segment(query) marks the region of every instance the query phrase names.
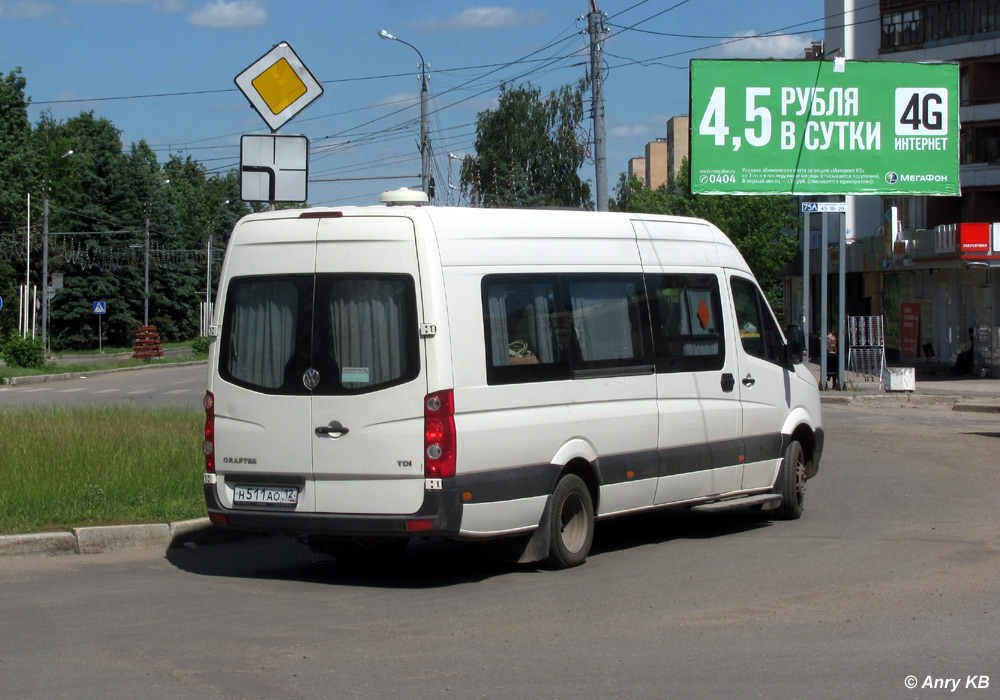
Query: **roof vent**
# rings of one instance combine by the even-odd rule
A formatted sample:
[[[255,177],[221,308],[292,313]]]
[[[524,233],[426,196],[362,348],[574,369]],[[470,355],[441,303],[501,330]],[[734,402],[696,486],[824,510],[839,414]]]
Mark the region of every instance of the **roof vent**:
[[[418,206],[429,202],[427,194],[422,191],[409,189],[405,187],[396,190],[386,191],[381,194],[379,200],[389,206],[411,205]]]

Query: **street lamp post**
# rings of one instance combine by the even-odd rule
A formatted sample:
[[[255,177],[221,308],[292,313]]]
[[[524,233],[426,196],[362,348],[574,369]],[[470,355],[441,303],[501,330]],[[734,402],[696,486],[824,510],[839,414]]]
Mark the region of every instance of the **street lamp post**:
[[[224,200],[219,206],[213,218],[209,230],[209,234],[207,244],[207,262],[206,285],[205,314],[205,324],[206,336],[208,327],[211,321],[211,316],[212,260],[212,239],[214,227],[219,210],[228,205],[231,200]]]
[[[151,211],[151,201],[147,201],[144,231],[144,246],[145,250],[144,273],[144,317],[143,326],[149,326],[148,314],[149,306],[149,278],[150,256],[150,242],[149,219]],[[171,180],[167,179],[160,184],[164,185],[168,184]]]
[[[42,335],[43,346],[47,352],[49,347],[47,327],[48,323],[49,295],[48,249],[49,227],[49,196],[48,183],[46,183],[43,192],[43,272]],[[70,149],[60,158],[66,158],[73,155],[74,151]]]
[[[383,29],[377,34],[383,39],[397,41],[408,46],[418,53],[421,63],[421,95],[420,108],[421,112],[420,121],[421,183],[421,189],[430,197],[430,163],[429,140],[428,90],[426,78],[426,65],[420,51],[413,45],[395,36]]]

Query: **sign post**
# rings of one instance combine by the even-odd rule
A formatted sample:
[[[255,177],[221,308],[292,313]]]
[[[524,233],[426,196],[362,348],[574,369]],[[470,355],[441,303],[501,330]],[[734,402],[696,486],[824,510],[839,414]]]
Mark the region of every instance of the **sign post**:
[[[93,304],[93,313],[98,316],[99,326],[99,330],[98,334],[99,340],[99,352],[103,354],[102,345],[102,318],[106,311],[106,301],[95,301]]]

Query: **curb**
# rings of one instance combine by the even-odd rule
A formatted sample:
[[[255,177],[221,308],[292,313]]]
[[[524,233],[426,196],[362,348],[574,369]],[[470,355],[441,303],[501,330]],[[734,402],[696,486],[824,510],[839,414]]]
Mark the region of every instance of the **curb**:
[[[1000,413],[1000,404],[967,403],[965,404],[959,403],[955,405],[953,410],[961,412],[990,413]]]
[[[167,549],[180,546],[188,539],[201,540],[215,532],[215,527],[207,517],[192,520],[180,521],[168,524],[150,524],[88,527],[76,528],[71,532],[56,532],[0,536],[0,557],[22,557],[55,556],[71,554],[98,554],[110,552],[160,548]]]
[[[912,393],[890,394],[865,394],[843,395],[839,393],[833,395],[823,394],[821,398],[821,405],[856,406],[909,406],[913,407],[926,406],[952,406],[952,410],[962,412],[1000,413],[1000,403],[967,396],[939,394],[916,394]]]
[[[2,378],[2,384],[16,386],[62,381],[114,373],[188,366],[203,364],[207,364],[207,359],[184,362],[176,362],[152,365],[118,368],[102,370],[71,372],[65,373]]]

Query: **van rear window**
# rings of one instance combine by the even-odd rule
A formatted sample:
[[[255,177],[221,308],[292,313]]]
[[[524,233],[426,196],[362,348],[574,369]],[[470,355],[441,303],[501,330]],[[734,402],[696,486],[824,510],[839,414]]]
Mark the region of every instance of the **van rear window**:
[[[408,275],[322,274],[245,277],[233,278],[228,289],[220,351],[220,373],[223,378],[244,387],[268,393],[325,395],[365,393],[408,381],[418,376],[420,367],[416,311],[415,284]]]

